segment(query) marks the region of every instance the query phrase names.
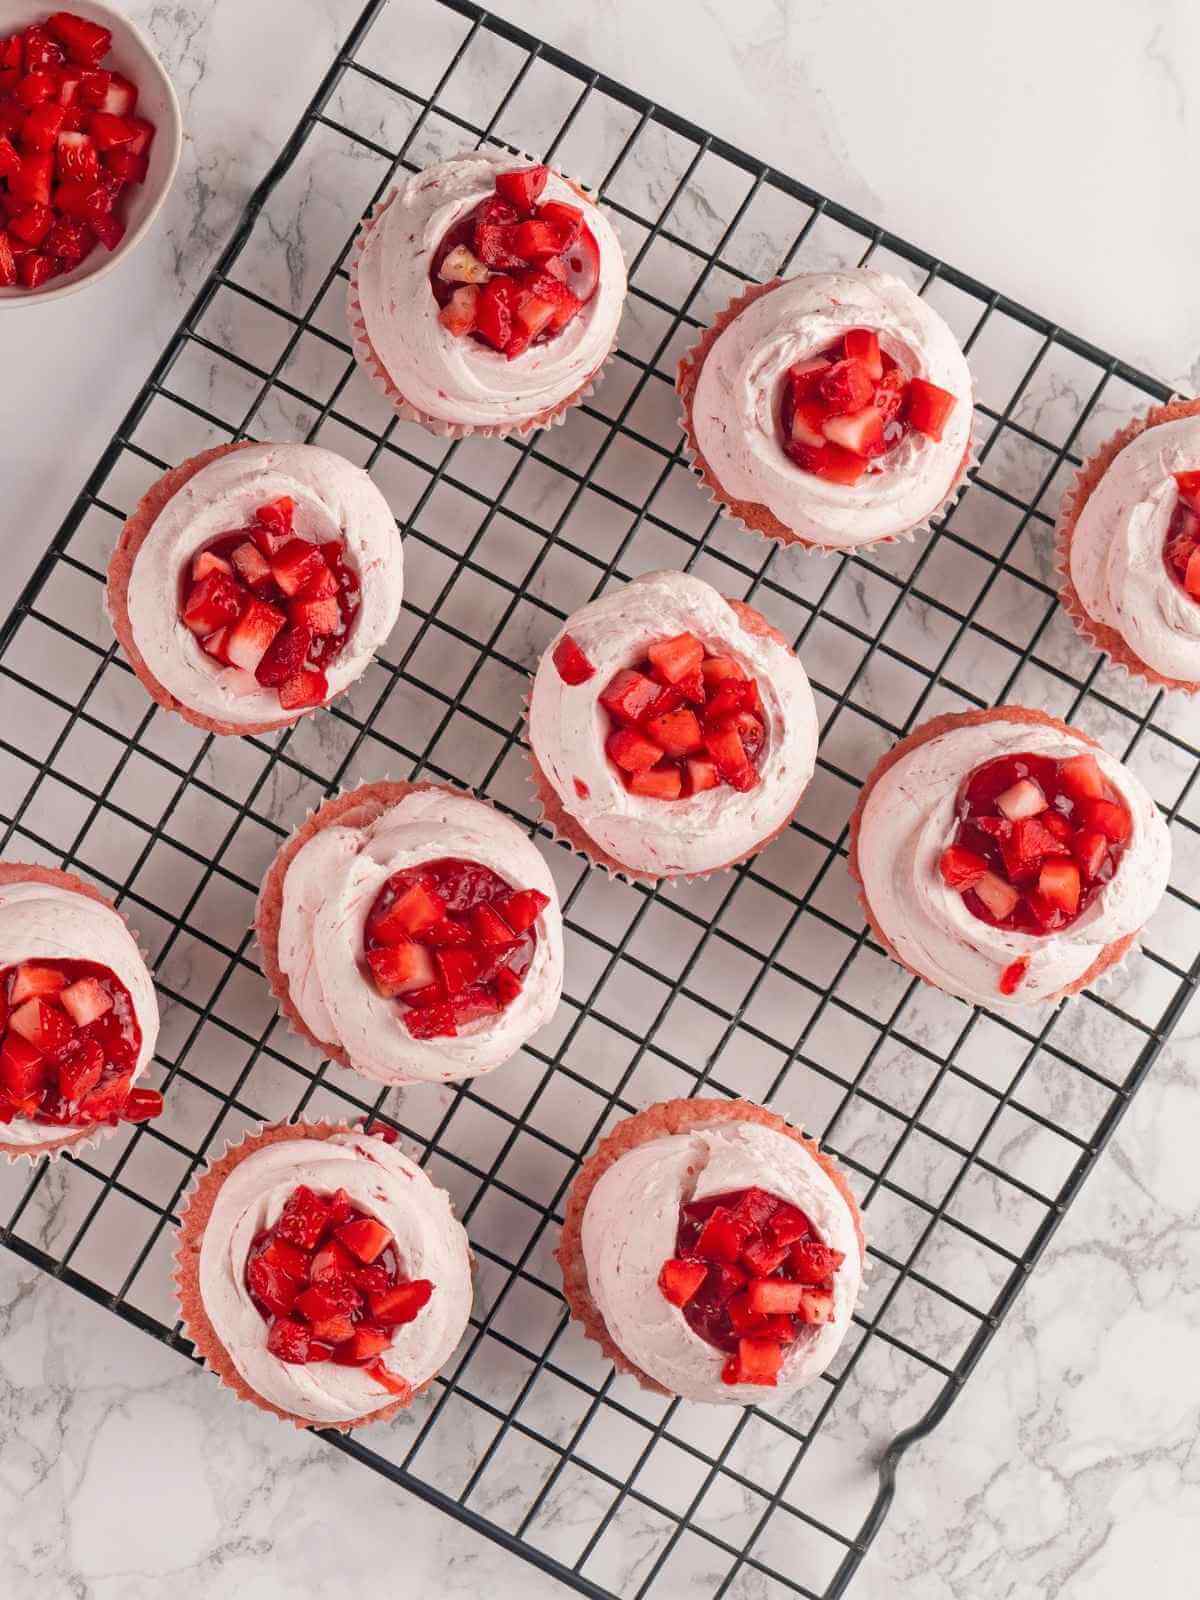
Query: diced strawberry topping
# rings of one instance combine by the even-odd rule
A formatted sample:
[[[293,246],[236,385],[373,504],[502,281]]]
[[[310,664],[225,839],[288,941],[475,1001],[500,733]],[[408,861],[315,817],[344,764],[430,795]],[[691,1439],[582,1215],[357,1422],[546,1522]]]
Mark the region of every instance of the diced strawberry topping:
[[[343,649],[360,607],[359,575],[347,564],[342,540],[319,544],[293,534],[295,504],[289,496],[259,507],[251,526],[221,536],[195,555],[179,601],[184,625],[197,635],[206,654],[277,692],[281,711],[298,712],[326,701],[330,692],[325,669]]]
[[[403,1025],[417,1039],[456,1035],[459,1028],[498,1014],[517,998],[536,945],[538,920],[549,904],[549,896],[539,890],[515,890],[498,875],[480,864],[455,858],[440,858],[393,875],[380,891],[366,918],[363,961],[378,992],[401,1003]]]
[[[581,648],[569,634],[564,634],[555,647],[552,660],[562,680],[570,686],[576,686],[590,679],[596,670]]]
[[[162,1110],[158,1092],[132,1090],[132,1080],[141,1048],[141,1034],[129,992],[110,969],[85,960],[41,960],[22,962],[0,971],[0,1121],[7,1123],[18,1115],[43,1124],[85,1126],[93,1123],[144,1120]]]
[[[1200,469],[1174,473],[1177,489],[1177,500],[1164,538],[1163,557],[1168,571],[1175,583],[1192,599],[1200,601]]]
[[[594,293],[599,273],[599,252],[580,207],[563,202],[539,200],[549,180],[549,168],[539,166],[498,173],[494,192],[445,234],[433,253],[428,277],[439,308],[439,321],[452,337],[471,337],[512,360],[533,345],[553,339],[577,316]]]
[[[1115,874],[1132,831],[1131,813],[1117,790],[1108,782],[1094,753],[1086,752],[1061,760],[1025,753],[997,757],[970,772],[959,792],[955,838],[939,858],[939,873],[946,886],[962,894],[966,909],[982,920],[1010,931],[1036,935],[1053,934],[1071,925]],[[1010,996],[1025,976],[1027,957],[1006,967],[998,982],[999,991]]]
[[[914,377],[908,382],[904,410],[905,419],[918,431],[937,441],[941,440],[945,425],[957,402],[955,396],[938,386],[918,377]]]
[[[46,31],[62,45],[69,60],[84,66],[96,66],[110,50],[112,39],[111,31],[83,17],[64,11],[59,11],[50,16],[46,24]]]
[[[787,1351],[806,1325],[830,1321],[834,1313],[834,1278],[844,1258],[820,1239],[804,1212],[759,1187],[685,1203],[680,1209],[674,1256],[662,1264],[658,1288],[700,1338],[729,1357],[722,1368],[725,1382],[774,1384]]]

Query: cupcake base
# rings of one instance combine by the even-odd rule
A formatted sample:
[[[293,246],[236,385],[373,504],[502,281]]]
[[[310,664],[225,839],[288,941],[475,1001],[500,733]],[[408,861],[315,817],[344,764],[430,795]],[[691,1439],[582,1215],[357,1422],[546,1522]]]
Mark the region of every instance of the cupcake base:
[[[358,274],[362,254],[374,229],[394,199],[397,191],[393,190],[364,218],[352,250],[347,301],[347,318],[353,351],[359,365],[375,388],[401,419],[415,423],[436,436],[458,440],[473,435],[489,437],[526,437],[536,431],[562,423],[570,409],[591,394],[617,349],[616,341],[576,391],[557,404],[529,417],[511,423],[491,424],[458,423],[430,416],[411,403],[398,389],[370,339],[359,297]],[[578,189],[581,197],[591,203],[584,190]]]
[[[81,894],[110,908],[119,915],[111,901],[94,886],[75,875],[61,870],[32,865],[5,862],[0,864],[0,886],[32,882],[44,884]],[[94,1144],[107,1135],[120,1131],[121,1124],[99,1123],[42,1144],[30,1146],[0,1140],[0,1155],[12,1160],[38,1161],[44,1157],[55,1158],[67,1150],[74,1150]]]
[[[412,1398],[428,1388],[433,1379],[369,1413],[345,1422],[322,1423],[286,1411],[262,1397],[245,1382],[218,1336],[203,1304],[199,1284],[199,1264],[203,1236],[224,1179],[245,1159],[263,1146],[276,1142],[304,1139],[324,1140],[335,1134],[357,1131],[341,1123],[300,1123],[270,1126],[246,1137],[240,1145],[230,1148],[198,1177],[180,1217],[174,1281],[183,1330],[207,1368],[241,1399],[297,1427],[346,1432],[357,1427],[390,1419],[411,1404]]]
[[[573,1318],[579,1323],[584,1336],[597,1344],[618,1370],[634,1378],[642,1388],[665,1396],[672,1393],[629,1360],[611,1338],[602,1314],[591,1296],[582,1246],[582,1221],[588,1201],[600,1177],[628,1151],[650,1141],[717,1122],[746,1121],[764,1125],[795,1140],[811,1154],[842,1195],[851,1211],[864,1264],[866,1260],[866,1246],[860,1210],[846,1177],[832,1159],[820,1150],[818,1143],[766,1108],[744,1100],[705,1099],[678,1099],[659,1103],[620,1122],[586,1159],[568,1191],[560,1243],[555,1253],[563,1275],[563,1290]]]
[[[842,546],[808,538],[783,523],[765,504],[733,498],[725,489],[700,448],[693,421],[693,405],[702,368],[716,340],[731,322],[763,295],[782,286],[788,279],[776,278],[765,283],[751,285],[716,316],[695,345],[679,361],[675,386],[684,407],[679,423],[687,442],[686,456],[716,507],[748,532],[758,534],[784,546],[795,545],[824,554],[854,555],[864,553],[881,545],[911,539],[919,532],[928,531],[931,520],[944,514],[963,488],[974,461],[972,447],[969,442],[958,471],[941,502],[911,528],[860,544]]]
[[[528,742],[533,784],[540,807],[540,821],[556,839],[610,874],[630,881],[654,885],[662,882],[702,880],[756,857],[788,828],[795,810],[775,829],[746,851],[727,861],[694,873],[656,874],[627,866],[600,845],[567,809],[542,768],[530,738]],[[744,629],[753,634],[769,637],[790,650],[789,640],[745,601],[724,597]],[[804,796],[802,792],[796,799],[796,807]]]
[[[1181,400],[1154,407],[1106,441],[1079,469],[1072,488],[1063,495],[1055,531],[1055,565],[1061,581],[1059,600],[1079,635],[1130,675],[1157,687],[1192,695],[1200,693],[1200,682],[1176,679],[1160,674],[1141,660],[1118,631],[1094,619],[1085,608],[1071,577],[1070,552],[1080,513],[1118,454],[1147,428],[1200,414],[1200,400]]]
[[[897,964],[925,983],[938,987],[928,976],[902,959],[884,932],[866,896],[858,861],[858,842],[863,813],[875,784],[897,761],[929,741],[955,728],[978,725],[1001,717],[1007,721],[1034,727],[1049,727],[1101,749],[1101,745],[1085,733],[1044,712],[1015,705],[961,713],[948,713],[932,718],[898,743],[879,760],[864,784],[849,823],[849,871],[859,887],[858,902],[877,941]],[[1109,944],[1079,979],[1036,1004],[1050,1005],[1089,986],[1106,972],[1120,964],[1139,938],[1137,931]]]

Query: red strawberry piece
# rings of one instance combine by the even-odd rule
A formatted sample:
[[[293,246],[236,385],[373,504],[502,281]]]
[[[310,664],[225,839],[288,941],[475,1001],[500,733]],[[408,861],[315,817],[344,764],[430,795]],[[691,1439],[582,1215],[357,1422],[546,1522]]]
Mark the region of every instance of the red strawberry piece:
[[[794,1278],[803,1284],[810,1285],[820,1284],[831,1278],[844,1259],[840,1253],[818,1240],[806,1239],[792,1245],[789,1257],[789,1270]]]
[[[570,246],[565,246],[562,258],[566,270],[565,283],[581,305],[586,304],[594,293],[599,279],[600,265],[599,250],[591,231],[583,226],[578,237]]]
[[[90,215],[90,225],[97,238],[110,251],[115,250],[126,234],[126,225],[110,214]]]
[[[439,264],[437,274],[442,282],[481,286],[491,277],[490,269],[464,245],[457,245],[448,252]]]
[[[436,973],[433,956],[424,946],[411,943],[379,946],[367,952],[367,959],[376,987],[383,996],[391,997],[427,987],[435,981]]]
[[[1067,847],[1036,817],[1020,819],[1013,823],[1007,837],[1000,840],[1000,849],[1009,878],[1014,883],[1021,883],[1035,877],[1044,857],[1067,854]]]
[[[356,1330],[355,1323],[348,1313],[335,1313],[328,1317],[311,1321],[310,1328],[312,1339],[323,1345],[341,1346],[354,1339]]]
[[[220,572],[211,572],[192,588],[185,603],[182,620],[193,633],[205,635],[238,620],[242,607],[242,594],[232,577]]]
[[[859,411],[845,415],[828,417],[823,424],[824,436],[831,442],[859,455],[868,456],[878,453],[882,446],[884,425],[881,414],[871,403]]]
[[[745,1288],[748,1281],[748,1275],[740,1265],[724,1261],[711,1263],[704,1291],[705,1297],[710,1298],[720,1305],[725,1305],[738,1293]]]
[[[377,1218],[361,1217],[340,1225],[336,1232],[336,1239],[361,1262],[369,1266],[392,1241],[392,1234]]]
[[[471,914],[471,925],[480,944],[488,948],[500,948],[508,946],[514,942],[513,932],[495,908],[487,903],[475,906]]]
[[[69,12],[59,11],[49,17],[45,25],[49,34],[63,46],[68,59],[81,65],[94,66],[105,56],[111,47],[112,39],[111,31],[88,19]]]
[[[1022,956],[1010,964],[1003,970],[998,984],[999,992],[1005,995],[1011,995],[1015,993],[1025,978],[1029,964],[1029,957]]]
[[[69,1104],[77,1103],[100,1082],[104,1072],[106,1060],[102,1046],[94,1038],[87,1038],[80,1041],[79,1047],[70,1051],[60,1062],[58,1068],[58,1085],[61,1096]]]
[[[332,1358],[338,1365],[364,1365],[376,1359],[391,1343],[391,1331],[361,1323],[355,1330],[352,1338],[334,1351]]]
[[[246,1268],[246,1282],[252,1296],[274,1316],[286,1316],[290,1313],[300,1292],[300,1284],[294,1277],[280,1272],[264,1255],[251,1255]]]
[[[111,73],[102,68],[84,68],[80,74],[79,86],[77,100],[92,111],[103,108],[111,83]]]
[[[476,328],[480,290],[475,284],[469,284],[456,289],[439,313],[439,321],[454,337],[464,337]]]
[[[9,195],[26,207],[34,205],[48,206],[51,200],[54,157],[48,153],[27,153],[21,157],[19,171],[8,178]]]
[[[743,1383],[774,1387],[783,1361],[783,1349],[779,1341],[747,1335],[739,1339],[737,1355],[729,1358],[722,1370],[723,1381],[732,1384]]]
[[[32,72],[21,78],[13,90],[15,101],[28,111],[39,105],[55,99],[57,91],[57,83],[51,72]]]
[[[42,248],[44,253],[56,257],[62,264],[64,270],[69,270],[78,265],[95,246],[96,238],[93,231],[86,223],[72,219],[58,218],[44,240]]]
[[[700,750],[703,743],[700,723],[694,712],[682,708],[652,719],[647,724],[646,733],[665,754],[673,757],[686,756]]]
[[[807,1325],[822,1325],[834,1321],[834,1297],[831,1289],[819,1287],[805,1289],[799,1310],[800,1319]]]
[[[311,1331],[302,1324],[287,1317],[276,1317],[269,1328],[266,1342],[268,1350],[280,1360],[290,1364],[304,1364],[310,1360]]]
[[[511,229],[509,248],[525,262],[538,264],[560,254],[566,247],[566,240],[562,229],[552,222],[539,219],[521,221]]]
[[[993,872],[987,871],[973,887],[973,891],[996,920],[1001,922],[1011,915],[1020,900],[1019,892]]]
[[[319,1242],[329,1220],[330,1210],[328,1203],[307,1186],[300,1184],[292,1191],[275,1226],[276,1236],[306,1251],[313,1250]]]
[[[191,570],[192,582],[199,582],[213,572],[220,572],[232,577],[233,569],[230,563],[212,551],[202,551],[194,557]]]
[[[18,278],[25,288],[36,289],[56,275],[59,269],[56,261],[47,255],[36,252],[29,252],[21,257],[17,265]],[[4,273],[3,265],[0,261],[0,274]]]
[[[314,1284],[327,1284],[347,1281],[352,1282],[357,1268],[355,1258],[336,1239],[326,1241],[313,1257],[311,1267],[311,1279]]]
[[[266,687],[279,687],[304,671],[313,636],[310,629],[292,624],[281,630],[271,642],[260,661],[255,674],[258,681]]]
[[[1189,556],[1184,576],[1184,587],[1193,598],[1200,598],[1200,546],[1193,549]]]
[[[671,801],[679,798],[682,792],[682,772],[678,766],[664,765],[633,773],[627,778],[627,787],[631,793],[654,799]]]
[[[908,384],[905,397],[904,417],[916,430],[937,441],[941,439],[945,425],[957,402],[955,397],[947,391],[921,378],[911,378]]]
[[[295,599],[288,604],[288,616],[293,625],[309,629],[312,634],[323,637],[337,633],[341,626],[341,615],[336,599],[328,597],[316,599]]]
[[[346,1315],[361,1310],[362,1298],[358,1290],[347,1277],[332,1281],[326,1284],[314,1283],[300,1293],[294,1303],[294,1311],[313,1324],[342,1315]],[[370,1268],[362,1271],[374,1271],[378,1269]]]
[[[575,245],[582,235],[583,227],[583,212],[579,207],[561,201],[547,201],[538,206],[536,214],[538,220],[551,225],[555,228],[561,240],[560,251],[566,251]]]
[[[703,1261],[683,1259],[671,1259],[664,1263],[658,1278],[659,1287],[666,1300],[677,1306],[683,1306],[693,1297],[707,1276],[708,1268]]]
[[[122,1120],[134,1123],[139,1123],[151,1120],[161,1115],[164,1109],[164,1100],[160,1091],[139,1086],[130,1089],[119,1108],[119,1114]]]
[[[21,161],[14,146],[6,133],[0,133],[0,179],[9,179],[21,170]]]
[[[516,327],[530,342],[549,327],[554,318],[557,305],[557,294],[553,298],[538,294],[533,288],[522,285],[518,290],[515,314]]]
[[[803,446],[793,447],[790,453],[797,465],[828,481],[849,485],[857,482],[867,468],[867,459],[830,441],[818,450]]]
[[[815,449],[822,449],[826,442],[825,423],[836,419],[829,417],[823,402],[818,399],[800,399],[794,403],[791,414],[790,439],[792,444]]]
[[[289,535],[292,531],[295,506],[293,498],[289,496],[281,496],[275,500],[258,507],[255,513],[255,520],[263,528],[276,535]],[[270,550],[263,553],[270,555]]]
[[[1122,804],[1106,799],[1094,798],[1082,802],[1078,808],[1079,819],[1086,829],[1100,832],[1113,843],[1124,844],[1130,837],[1132,826],[1128,811]]]
[[[788,370],[787,379],[788,392],[794,405],[816,398],[819,395],[821,380],[833,364],[824,357],[818,355],[795,364]]]
[[[735,1218],[729,1207],[719,1206],[709,1216],[697,1240],[695,1248],[696,1255],[708,1261],[736,1263],[751,1231],[750,1225],[740,1219]]]
[[[1059,781],[1071,796],[1078,801],[1094,798],[1106,798],[1107,786],[1095,757],[1087,752],[1068,759],[1060,764],[1058,771]]]
[[[514,222],[500,223],[480,221],[476,226],[474,236],[474,254],[487,267],[496,272],[503,272],[521,268],[527,265],[526,260],[516,252],[513,238]]]
[[[647,654],[660,681],[666,684],[675,684],[701,667],[704,655],[703,644],[691,633],[684,633],[669,639],[656,641],[649,646]]]
[[[12,286],[18,281],[18,267],[17,262],[8,233],[0,229],[0,286]]]
[[[83,977],[62,990],[58,998],[60,1004],[79,1028],[87,1026],[112,1009],[114,1003],[112,997],[96,977]]]
[[[1046,899],[1056,906],[1068,917],[1074,917],[1078,909],[1081,891],[1080,868],[1072,859],[1046,860],[1040,870],[1038,881],[1038,892]]]
[[[884,420],[885,428],[898,418],[903,408],[908,381],[903,371],[899,367],[893,366],[886,369],[877,385],[873,403]]]
[[[843,349],[846,358],[858,361],[865,369],[869,377],[876,383],[883,377],[883,365],[877,333],[873,330],[863,329],[853,329],[847,331],[843,339]]]
[[[137,157],[146,157],[156,132],[155,125],[144,118],[134,116],[129,118],[135,130],[134,136],[123,148],[126,154]]]
[[[670,686],[685,699],[695,705],[704,705],[707,695],[702,670],[698,669],[679,680],[677,684]]]
[[[328,682],[324,672],[316,669],[307,669],[299,672],[286,680],[279,688],[278,692],[281,708],[285,710],[301,710],[325,702],[329,692]]]
[[[455,1024],[464,1026],[483,1017],[498,1015],[500,1010],[500,1002],[483,984],[471,986],[452,998],[450,1006]]]
[[[517,292],[513,279],[500,276],[491,278],[480,292],[476,315],[476,329],[483,338],[496,349],[503,350],[511,341],[514,331],[513,324]]]
[[[101,182],[94,183],[70,181],[57,184],[52,190],[51,202],[55,210],[66,216],[79,220],[91,220],[93,214],[104,214],[111,209],[112,197]]]
[[[962,846],[950,845],[943,853],[939,862],[939,869],[944,882],[952,889],[963,890],[975,887],[988,870],[986,859]]]
[[[549,175],[549,169],[544,164],[497,174],[495,181],[495,189],[498,196],[512,205],[523,217],[530,214],[544,189]]]
[[[448,917],[445,917],[421,931],[422,941],[434,947],[460,947],[471,944],[471,934],[464,925]]]
[[[249,673],[255,672],[271,642],[286,623],[286,618],[278,609],[258,599],[251,599],[240,616],[229,630],[225,648],[231,663]]]
[[[1179,497],[1196,512],[1200,514],[1200,469],[1174,473]]]
[[[1035,816],[1046,810],[1046,800],[1040,788],[1033,780],[1027,778],[1020,780],[998,796],[995,802],[996,807],[1008,820],[1015,821]]]
[[[515,933],[522,933],[529,929],[549,904],[549,897],[538,890],[524,890],[513,895],[499,904],[498,909],[504,920]]]
[[[857,413],[870,404],[874,393],[874,383],[865,365],[858,360],[844,359],[832,364],[826,373],[820,376],[818,391],[830,415],[836,415]]]
[[[788,1258],[789,1248],[787,1244],[777,1243],[761,1237],[752,1240],[742,1249],[741,1259],[755,1276],[764,1276],[774,1272]]]
[[[706,728],[704,742],[713,759],[720,776],[736,787],[745,781],[745,775],[753,770],[738,731],[729,720]]]
[[[251,540],[247,540],[233,550],[231,559],[240,581],[248,587],[261,593],[269,592],[272,579],[272,567]]]
[[[25,29],[23,34],[24,66],[26,73],[52,71],[62,67],[66,61],[66,54],[60,44],[52,38],[44,25],[36,24]]]
[[[137,137],[137,130],[132,122],[123,115],[113,115],[106,111],[96,111],[90,118],[88,130],[98,151],[104,153],[127,144]]]
[[[1085,879],[1090,882],[1098,877],[1107,857],[1109,841],[1106,835],[1100,831],[1081,829],[1072,839],[1072,850]]]
[[[69,1045],[75,1034],[75,1029],[65,1013],[45,997],[33,997],[11,1012],[8,1021],[9,1028],[45,1055],[57,1055]]]
[[[59,183],[82,183],[93,189],[100,177],[100,164],[94,143],[85,132],[65,130],[58,133],[56,149],[56,175]]]
[[[554,648],[552,659],[561,679],[570,686],[576,686],[590,679],[595,674],[595,668],[573,638],[568,634],[564,634]]]
[[[225,650],[225,646],[228,632],[228,628],[221,628],[201,639],[201,647],[209,655],[224,665],[230,665]]]
[[[40,965],[33,962],[23,962],[18,967],[11,984],[8,1002],[14,1007],[26,1000],[38,996],[57,995],[64,987],[66,979],[56,967]]]
[[[719,786],[720,779],[715,765],[710,759],[702,758],[688,758],[686,763],[684,792],[690,796]]]
[[[780,1280],[757,1279],[750,1284],[747,1290],[747,1299],[750,1310],[759,1315],[798,1314],[800,1310],[805,1292],[804,1285]]]
[[[454,996],[469,986],[476,978],[479,962],[472,950],[459,947],[440,949],[434,958],[438,975],[447,996]]]
[[[108,82],[98,109],[103,114],[124,120],[131,119],[138,100],[138,89],[131,81],[118,72],[113,71],[108,74]]]
[[[329,571],[317,546],[305,540],[291,539],[270,558],[270,571],[282,592],[289,597],[297,596],[321,571]]]
[[[634,728],[619,728],[610,734],[606,741],[606,754],[623,772],[636,773],[648,770],[657,764],[663,755],[662,748]]]
[[[54,150],[66,116],[65,108],[55,102],[46,102],[31,110],[21,130],[22,146],[24,150],[34,152],[45,152]]]
[[[507,966],[502,966],[497,971],[492,981],[497,998],[502,1006],[508,1006],[522,991],[522,979]]]
[[[706,720],[719,721],[727,717],[734,716],[743,711],[755,712],[759,709],[760,701],[756,682],[744,679],[726,679],[716,687],[706,705]]]
[[[389,910],[373,922],[370,930],[373,937],[385,943],[396,943],[423,935],[424,931],[445,918],[446,904],[427,884],[415,883],[394,901]]]
[[[1047,810],[1039,815],[1038,819],[1042,826],[1061,842],[1069,845],[1074,835],[1074,830],[1066,817],[1057,811]]]
[[[404,1325],[412,1321],[429,1301],[434,1287],[430,1280],[420,1279],[396,1285],[378,1294],[371,1295],[368,1301],[372,1322],[384,1327],[392,1327]]]
[[[811,1226],[807,1217],[800,1209],[785,1202],[781,1202],[768,1220],[767,1231],[776,1243],[791,1244],[808,1236],[811,1230]]]
[[[12,1100],[19,1103],[29,1101],[39,1096],[47,1083],[50,1071],[50,1064],[36,1046],[18,1032],[8,1031],[0,1048],[0,1086]]]

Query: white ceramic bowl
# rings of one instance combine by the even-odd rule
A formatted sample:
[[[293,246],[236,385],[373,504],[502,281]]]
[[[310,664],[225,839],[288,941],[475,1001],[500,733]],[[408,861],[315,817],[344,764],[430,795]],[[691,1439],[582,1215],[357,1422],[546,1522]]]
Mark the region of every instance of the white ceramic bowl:
[[[0,308],[43,304],[70,295],[107,275],[119,266],[146,235],[171,186],[179,163],[182,141],[182,118],[174,87],[142,31],[112,6],[95,0],[0,0],[0,37],[6,37],[48,17],[56,9],[68,10],[110,29],[114,40],[104,65],[122,73],[139,87],[137,113],[154,123],[157,132],[151,146],[147,178],[142,185],[130,185],[123,193],[119,215],[128,229],[117,249],[109,253],[101,244],[74,271],[55,278],[38,291],[17,286],[0,288]]]

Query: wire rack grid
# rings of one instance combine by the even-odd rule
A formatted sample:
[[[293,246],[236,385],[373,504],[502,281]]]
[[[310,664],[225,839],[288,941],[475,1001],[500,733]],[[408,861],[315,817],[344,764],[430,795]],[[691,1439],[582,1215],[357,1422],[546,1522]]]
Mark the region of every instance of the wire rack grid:
[[[1175,880],[1140,952],[1102,989],[1049,1012],[992,1017],[918,984],[886,959],[865,928],[845,870],[846,826],[858,785],[885,748],[931,714],[1013,700],[1046,707],[1091,732],[1138,770],[1168,815],[1179,861],[1195,860],[1199,761],[1183,712],[1099,662],[1056,609],[1050,546],[1053,507],[1083,454],[1163,387],[962,274],[463,0],[372,0],[0,633],[3,855],[78,868],[114,894],[151,953],[165,1013],[157,1069],[168,1113],[75,1158],[0,1174],[0,1227],[9,1249],[184,1352],[169,1285],[172,1222],[202,1162],[261,1118],[377,1116],[393,1124],[457,1202],[478,1262],[470,1333],[432,1392],[398,1423],[331,1442],[590,1596],[841,1596],[888,1509],[902,1451],[940,1419],[972,1370],[1193,992],[1200,963],[1200,904]],[[366,1082],[319,1058],[275,1017],[247,932],[258,882],[278,843],[315,803],[358,780],[422,773],[470,785],[534,829],[521,714],[530,669],[566,614],[610,585],[661,566],[681,566],[752,602],[794,640],[814,683],[823,731],[817,775],[793,825],[760,859],[707,882],[652,891],[612,881],[552,847],[567,929],[567,992],[556,1021],[510,1064],[473,1084],[372,1094]],[[825,1379],[780,1408],[690,1407],[647,1395],[614,1374],[566,1318],[551,1251],[576,1160],[618,1116],[677,1094],[749,1095],[817,1132],[853,1176],[867,1212],[873,1270],[851,1333]],[[242,436],[326,443],[369,468],[406,531],[408,586],[402,619],[381,659],[337,706],[277,737],[215,741],[152,707],[116,651],[100,605],[106,559],[125,514],[163,469],[208,446]],[[672,373],[699,328],[746,283],[778,274],[866,262],[904,277],[960,334],[978,383],[979,463],[970,488],[929,537],[835,560],[779,551],[720,520],[682,460]],[[542,155],[595,186],[624,239],[632,285],[616,361],[564,426],[523,441],[438,441],[395,419],[353,365],[344,323],[346,264],[357,221],[399,172],[483,142]]]

